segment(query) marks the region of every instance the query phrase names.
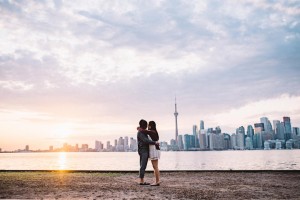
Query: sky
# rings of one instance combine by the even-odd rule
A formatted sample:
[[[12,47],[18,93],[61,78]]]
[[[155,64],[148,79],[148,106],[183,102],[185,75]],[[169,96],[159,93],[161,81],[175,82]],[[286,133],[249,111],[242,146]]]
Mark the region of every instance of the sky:
[[[179,135],[191,133],[194,124],[199,126],[200,120],[204,120],[206,128],[220,126],[223,133],[234,133],[236,128],[259,122],[260,117],[267,117],[271,120],[282,120],[282,116],[289,116],[293,127],[300,127],[300,0],[204,0],[200,1],[160,0],[144,1],[138,0],[106,1],[96,0],[42,1],[0,0],[0,149],[5,150],[24,149],[26,144],[32,149],[48,149],[50,145],[58,148],[65,142],[73,145],[86,143],[93,147],[96,139],[104,142],[126,136],[136,138],[136,128],[140,119],[152,120],[156,121],[161,140],[169,141],[175,137],[174,101],[177,97]]]

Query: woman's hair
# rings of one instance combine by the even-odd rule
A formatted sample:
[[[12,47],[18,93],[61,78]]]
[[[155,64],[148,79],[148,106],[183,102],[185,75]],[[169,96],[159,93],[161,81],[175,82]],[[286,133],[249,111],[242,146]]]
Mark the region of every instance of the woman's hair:
[[[157,132],[156,125],[157,124],[153,121],[150,121],[148,125],[152,128],[149,130],[153,130]]]

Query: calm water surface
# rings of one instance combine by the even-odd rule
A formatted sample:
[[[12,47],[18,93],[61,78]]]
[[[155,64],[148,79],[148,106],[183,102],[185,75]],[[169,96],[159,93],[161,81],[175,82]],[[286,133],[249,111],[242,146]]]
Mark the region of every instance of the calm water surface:
[[[191,152],[162,152],[159,166],[161,170],[247,170],[300,170],[300,150],[271,150],[267,151],[261,150],[255,151],[207,151],[203,152],[199,151]],[[71,170],[139,170],[139,158],[137,152],[90,152],[84,153],[80,152],[72,153],[59,152],[57,153],[0,153],[0,170],[60,170],[64,169]],[[148,170],[152,169],[151,163],[149,161],[147,168]]]

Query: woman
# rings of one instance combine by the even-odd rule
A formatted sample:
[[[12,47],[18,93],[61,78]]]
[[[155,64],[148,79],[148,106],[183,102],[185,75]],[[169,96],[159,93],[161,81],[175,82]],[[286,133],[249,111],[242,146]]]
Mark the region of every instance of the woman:
[[[159,186],[160,184],[160,173],[158,167],[158,159],[160,159],[160,150],[159,145],[149,145],[149,159],[151,160],[154,171],[155,181],[155,183],[152,183],[151,186]],[[150,121],[148,125],[148,131],[146,130],[140,130],[140,131],[145,133],[150,137],[152,141],[157,141],[159,140],[159,136],[156,128],[156,124],[154,121]]]

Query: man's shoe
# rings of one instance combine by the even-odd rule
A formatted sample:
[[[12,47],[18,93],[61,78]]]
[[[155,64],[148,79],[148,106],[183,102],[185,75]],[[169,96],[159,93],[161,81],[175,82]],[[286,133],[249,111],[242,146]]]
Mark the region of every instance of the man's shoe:
[[[150,185],[150,183],[144,182],[143,183],[139,183],[139,185]]]

